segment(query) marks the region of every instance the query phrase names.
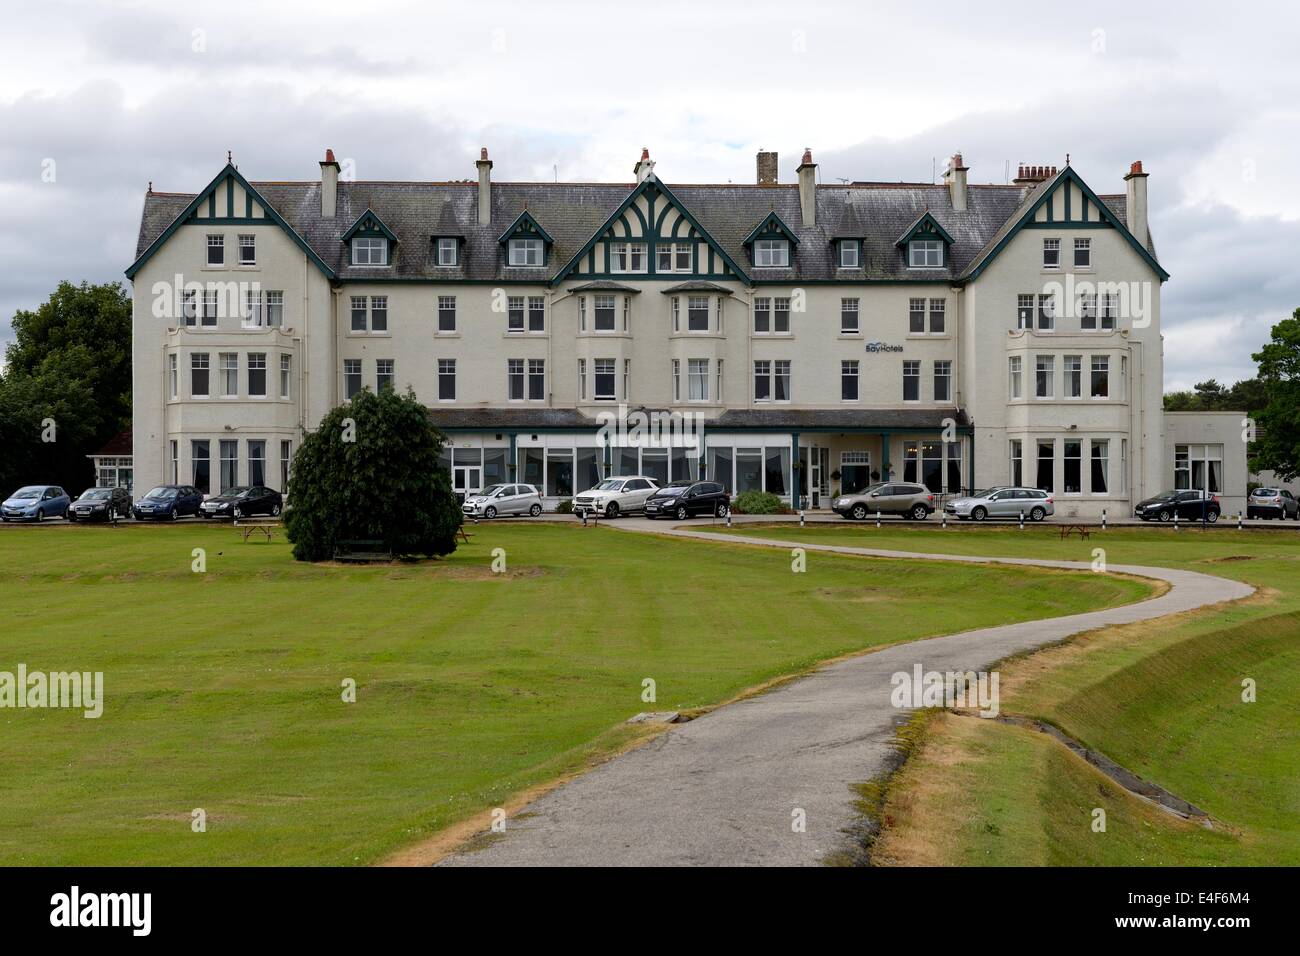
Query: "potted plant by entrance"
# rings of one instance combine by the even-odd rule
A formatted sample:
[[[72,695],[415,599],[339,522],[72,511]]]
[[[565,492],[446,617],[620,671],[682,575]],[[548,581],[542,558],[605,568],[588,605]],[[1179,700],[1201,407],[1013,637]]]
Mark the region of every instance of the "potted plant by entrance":
[[[842,477],[841,471],[837,469],[830,472],[830,478],[835,484],[832,491],[832,497],[838,497],[841,493],[841,489],[839,483]]]

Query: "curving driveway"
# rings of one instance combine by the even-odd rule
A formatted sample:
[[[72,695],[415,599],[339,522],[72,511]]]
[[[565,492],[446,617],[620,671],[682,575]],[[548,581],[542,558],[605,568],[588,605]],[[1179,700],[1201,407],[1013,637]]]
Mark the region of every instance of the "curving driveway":
[[[806,677],[675,726],[646,745],[618,757],[533,802],[523,817],[508,821],[506,833],[477,850],[454,854],[439,865],[810,865],[851,844],[848,831],[856,821],[850,784],[874,777],[887,768],[894,727],[906,714],[890,705],[891,675],[920,663],[925,671],[981,670],[1002,657],[1100,627],[1146,620],[1249,596],[1252,586],[1203,573],[1121,564],[1110,570],[1166,581],[1171,586],[1163,595],[1137,604],[1064,617],[980,629],[903,644],[828,665]],[[630,531],[654,530],[680,537],[852,555],[1090,570],[1088,562],[942,555],[795,542],[677,529],[664,532],[646,520],[628,519],[611,526]],[[800,808],[806,816],[806,832],[792,832],[792,813]]]

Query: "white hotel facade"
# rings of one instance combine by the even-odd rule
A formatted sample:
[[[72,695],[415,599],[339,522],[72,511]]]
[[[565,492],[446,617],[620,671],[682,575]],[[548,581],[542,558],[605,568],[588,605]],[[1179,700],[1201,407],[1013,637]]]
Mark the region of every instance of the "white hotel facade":
[[[1226,512],[1245,500],[1246,468],[1239,416],[1167,414],[1162,411],[1161,267],[1147,225],[1147,174],[1134,162],[1120,194],[1096,194],[1071,168],[1023,167],[1013,185],[970,185],[961,157],[953,156],[941,184],[873,183],[822,185],[807,151],[792,183],[778,183],[776,154],[759,153],[755,184],[665,184],[644,151],[631,184],[493,183],[486,149],[473,182],[345,182],[331,152],[320,164],[319,182],[250,182],[230,163],[199,193],[146,193],[136,260],[126,272],[134,287],[134,464],[136,489],[160,483],[193,484],[210,493],[237,483],[284,487],[293,452],[326,412],[362,388],[411,387],[452,442],[446,457],[459,492],[509,480],[536,484],[553,506],[608,473],[719,479],[733,492],[761,488],[814,509],[876,480],[922,481],[939,494],[1011,482],[1044,487],[1055,494],[1058,513],[1128,515],[1134,502],[1167,487],[1202,487],[1222,495]],[[601,413],[695,412],[704,423],[700,448],[623,447],[603,441]]]

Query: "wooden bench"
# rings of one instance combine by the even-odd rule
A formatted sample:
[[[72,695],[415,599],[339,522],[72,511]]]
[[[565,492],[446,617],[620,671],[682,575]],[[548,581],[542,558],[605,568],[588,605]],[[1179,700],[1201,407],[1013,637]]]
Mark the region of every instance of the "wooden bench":
[[[337,542],[334,551],[334,559],[341,562],[360,563],[389,562],[393,560],[392,552],[384,548],[384,542],[380,540],[367,539],[347,540]]]
[[[246,543],[251,535],[256,532],[264,534],[268,543],[275,532],[282,529],[282,522],[277,518],[268,518],[262,519],[256,518],[240,519],[236,518],[232,524],[241,535],[242,540]]]
[[[1072,534],[1078,534],[1081,539],[1089,538],[1091,533],[1086,526],[1077,524],[1061,525],[1059,538],[1063,540]]]

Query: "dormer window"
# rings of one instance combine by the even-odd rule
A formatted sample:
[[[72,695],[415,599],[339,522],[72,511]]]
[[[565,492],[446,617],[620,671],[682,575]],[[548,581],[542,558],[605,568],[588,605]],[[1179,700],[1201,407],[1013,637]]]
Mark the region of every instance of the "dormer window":
[[[909,268],[943,268],[943,243],[939,240],[914,240],[909,243]]]
[[[543,239],[516,238],[508,241],[509,266],[521,267],[543,266]]]
[[[386,239],[381,237],[357,237],[352,240],[352,264],[358,266],[386,266],[388,262],[388,243]]]
[[[783,268],[789,266],[789,241],[782,239],[758,239],[754,241],[753,249],[754,265],[758,267],[778,267]]]
[[[436,264],[440,267],[456,267],[459,263],[459,241],[453,237],[441,237],[436,240]]]
[[[838,258],[839,268],[844,269],[860,269],[860,242],[856,240],[839,240],[838,247],[839,254]]]

